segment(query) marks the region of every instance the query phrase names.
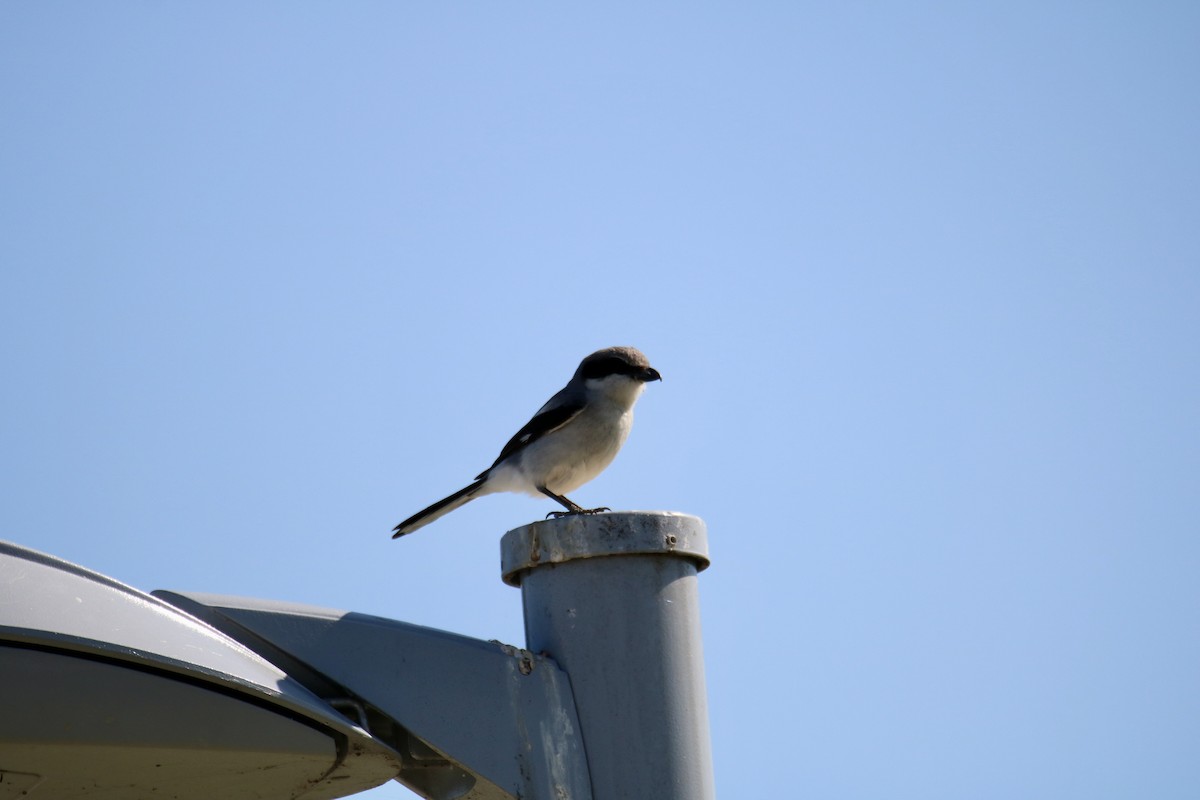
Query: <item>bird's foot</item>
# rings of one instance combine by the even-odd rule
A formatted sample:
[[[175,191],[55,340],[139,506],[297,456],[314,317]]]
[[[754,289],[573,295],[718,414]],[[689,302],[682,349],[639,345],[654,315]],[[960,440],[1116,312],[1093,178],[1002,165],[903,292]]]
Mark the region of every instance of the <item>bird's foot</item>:
[[[586,509],[580,508],[568,511],[552,511],[547,514],[545,518],[552,518],[556,519],[567,516],[582,515],[590,515],[610,511],[612,510],[608,507],[599,507],[592,509]]]

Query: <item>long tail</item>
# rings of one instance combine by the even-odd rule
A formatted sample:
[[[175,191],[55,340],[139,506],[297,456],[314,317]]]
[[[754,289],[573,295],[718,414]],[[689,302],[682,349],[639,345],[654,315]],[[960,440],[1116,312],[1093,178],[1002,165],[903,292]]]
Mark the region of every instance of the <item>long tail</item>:
[[[480,478],[473,483],[417,513],[395,526],[392,538],[394,539],[413,532],[458,508],[478,496],[485,483],[485,478]]]

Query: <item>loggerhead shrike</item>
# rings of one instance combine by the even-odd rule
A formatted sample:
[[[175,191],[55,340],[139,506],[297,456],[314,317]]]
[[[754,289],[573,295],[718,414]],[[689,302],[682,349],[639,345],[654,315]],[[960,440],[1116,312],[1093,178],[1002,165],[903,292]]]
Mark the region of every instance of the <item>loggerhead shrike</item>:
[[[584,509],[564,496],[594,478],[612,462],[631,430],[633,407],[647,382],[661,380],[659,372],[650,366],[645,355],[633,347],[612,347],[597,351],[584,358],[568,384],[551,398],[505,446],[496,461],[471,484],[410,517],[394,527],[393,539],[409,534],[474,499],[487,494],[506,491],[549,496],[568,510],[553,515],[598,513],[608,508]]]

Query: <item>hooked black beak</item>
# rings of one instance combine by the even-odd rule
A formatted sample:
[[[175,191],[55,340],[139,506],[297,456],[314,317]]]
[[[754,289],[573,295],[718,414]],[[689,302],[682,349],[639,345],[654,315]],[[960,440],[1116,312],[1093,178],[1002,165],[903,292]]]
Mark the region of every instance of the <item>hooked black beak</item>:
[[[640,373],[639,377],[642,382],[662,381],[662,377],[658,371],[652,367],[647,367]]]

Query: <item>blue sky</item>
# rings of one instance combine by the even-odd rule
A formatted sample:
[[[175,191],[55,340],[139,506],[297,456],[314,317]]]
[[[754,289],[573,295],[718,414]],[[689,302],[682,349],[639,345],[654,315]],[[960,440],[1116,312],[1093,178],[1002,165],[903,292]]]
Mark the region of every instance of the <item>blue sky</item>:
[[[573,495],[581,504],[691,512],[708,521],[713,565],[700,579],[716,773],[720,795],[855,798],[1193,798],[1200,784],[1200,9],[1187,3],[549,5],[8,3],[0,7],[0,337],[0,536],[95,568],[136,586],[266,597],[366,612],[521,644],[520,594],[499,581],[498,537],[552,509],[549,501],[489,496],[396,543],[387,536],[395,522],[470,481],[591,350],[618,343],[640,346],[666,378],[643,395],[630,442],[607,473]],[[362,797],[410,797],[395,783]]]

